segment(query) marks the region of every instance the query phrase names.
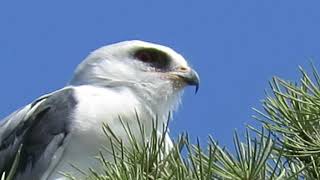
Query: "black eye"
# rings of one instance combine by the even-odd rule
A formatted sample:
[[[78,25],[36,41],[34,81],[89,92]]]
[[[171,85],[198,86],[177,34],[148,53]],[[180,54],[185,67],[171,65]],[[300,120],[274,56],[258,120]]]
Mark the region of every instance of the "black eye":
[[[134,58],[138,60],[148,64],[148,65],[157,69],[158,70],[165,71],[169,66],[170,59],[168,55],[164,52],[160,51],[156,49],[150,48],[145,48],[137,50],[134,54]]]
[[[149,53],[151,52],[144,51],[140,51],[136,53],[135,56],[137,59],[143,62],[147,62],[148,63],[153,61],[154,59],[153,54]]]

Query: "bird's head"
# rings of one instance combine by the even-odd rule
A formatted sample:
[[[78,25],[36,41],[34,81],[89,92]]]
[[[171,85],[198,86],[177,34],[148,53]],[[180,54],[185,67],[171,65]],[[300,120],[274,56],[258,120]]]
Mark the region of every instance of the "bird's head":
[[[131,41],[126,41],[102,47],[94,51],[78,66],[70,83],[70,85],[93,85],[114,88],[129,87],[140,95],[144,94],[145,95],[156,96],[162,99],[170,99],[170,96],[179,94],[185,86],[190,85],[195,86],[197,92],[199,85],[199,76],[188,64],[185,59],[181,55],[170,48],[160,45],[142,41],[135,40]]]

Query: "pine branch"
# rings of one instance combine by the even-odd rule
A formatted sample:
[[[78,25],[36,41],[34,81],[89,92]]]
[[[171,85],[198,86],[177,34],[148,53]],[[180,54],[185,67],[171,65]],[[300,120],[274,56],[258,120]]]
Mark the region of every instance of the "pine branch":
[[[261,129],[250,126],[246,129],[245,137],[240,137],[236,131],[233,138],[234,151],[230,151],[217,143],[213,138],[209,136],[207,144],[201,144],[198,139],[194,145],[187,134],[181,134],[172,147],[169,147],[165,140],[168,129],[168,124],[164,125],[160,134],[157,120],[153,121],[153,129],[149,135],[137,114],[136,121],[139,127],[140,133],[134,134],[128,125],[119,118],[127,135],[128,143],[124,143],[108,125],[104,123],[103,128],[106,138],[106,142],[111,142],[101,152],[97,152],[98,156],[97,160],[100,164],[102,170],[92,169],[78,169],[75,165],[74,167],[83,174],[83,179],[96,180],[153,180],[157,179],[164,180],[195,180],[218,179],[243,180],[270,179],[274,180],[285,179],[320,179],[320,77],[314,65],[312,77],[300,67],[301,78],[299,83],[292,83],[276,77],[270,82],[271,95],[267,94],[265,99],[262,103],[263,110],[254,110],[258,113],[254,118],[263,124]],[[19,160],[19,152],[9,174],[2,173],[1,180],[11,180]],[[77,179],[65,171],[64,176],[70,179]],[[112,155],[113,159],[106,159],[105,155]]]

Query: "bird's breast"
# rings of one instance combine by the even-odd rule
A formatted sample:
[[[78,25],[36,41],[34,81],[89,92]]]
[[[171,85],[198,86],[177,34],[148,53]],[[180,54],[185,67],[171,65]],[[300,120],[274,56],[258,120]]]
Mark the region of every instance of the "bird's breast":
[[[133,115],[136,110],[141,110],[141,104],[131,91],[127,90],[119,90],[103,88],[91,86],[83,86],[76,88],[76,99],[78,100],[78,104],[76,110],[74,114],[75,120],[73,127],[77,133],[86,132],[90,131],[94,129],[96,132],[97,128],[102,128],[102,123],[106,123],[112,126],[119,122],[119,116],[123,118],[129,117]]]
[[[139,100],[128,90],[115,90],[90,86],[81,86],[79,87],[75,87],[75,93],[78,104],[72,116],[71,131],[71,137],[68,145],[65,150],[64,154],[56,169],[57,171],[62,170],[66,172],[73,172],[76,170],[69,165],[71,163],[83,170],[87,170],[90,167],[98,167],[98,161],[94,159],[103,146],[107,146],[108,140],[102,130],[102,124],[105,123],[109,125],[118,137],[125,141],[128,137],[119,119],[119,116],[124,122],[129,124],[133,131],[138,131],[138,124],[137,124],[135,112],[136,110],[145,119],[148,113],[141,113],[145,111],[141,107]]]

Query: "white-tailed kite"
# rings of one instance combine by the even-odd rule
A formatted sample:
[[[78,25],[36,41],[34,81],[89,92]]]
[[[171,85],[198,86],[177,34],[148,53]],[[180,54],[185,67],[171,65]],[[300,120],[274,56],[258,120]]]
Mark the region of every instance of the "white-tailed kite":
[[[65,87],[52,93],[43,96],[5,118],[0,125],[0,173],[9,170],[19,147],[21,147],[20,159],[14,179],[19,180],[56,179],[62,178],[61,172],[71,172],[76,170],[69,163],[74,164],[81,169],[85,169],[95,166],[97,162],[94,157],[105,142],[105,137],[101,128],[102,123],[107,123],[125,142],[127,137],[118,116],[129,125],[136,126],[136,112],[147,128],[157,115],[159,122],[165,123],[168,117],[168,113],[175,110],[179,104],[182,90],[187,85],[194,85],[198,91],[199,78],[196,72],[189,67],[185,59],[179,54],[170,48],[156,44],[136,40],[122,42],[102,47],[92,52],[77,68],[69,84]],[[161,125],[159,131],[163,130]]]

